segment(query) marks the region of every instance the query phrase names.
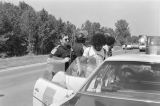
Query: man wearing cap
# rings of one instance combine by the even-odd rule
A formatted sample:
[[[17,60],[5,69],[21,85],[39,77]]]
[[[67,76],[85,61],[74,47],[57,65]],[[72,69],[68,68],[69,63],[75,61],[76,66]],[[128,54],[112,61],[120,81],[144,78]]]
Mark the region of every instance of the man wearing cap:
[[[78,57],[83,55],[84,49],[87,47],[85,46],[86,36],[87,36],[84,31],[80,31],[78,35],[76,37],[76,41],[72,48],[73,48],[73,50],[76,56]]]

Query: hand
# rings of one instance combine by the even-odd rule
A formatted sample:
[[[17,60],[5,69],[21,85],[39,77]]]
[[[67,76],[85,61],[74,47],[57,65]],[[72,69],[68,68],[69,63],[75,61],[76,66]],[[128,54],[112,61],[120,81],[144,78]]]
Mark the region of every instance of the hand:
[[[69,62],[70,58],[68,57],[64,58],[65,63],[66,62]]]

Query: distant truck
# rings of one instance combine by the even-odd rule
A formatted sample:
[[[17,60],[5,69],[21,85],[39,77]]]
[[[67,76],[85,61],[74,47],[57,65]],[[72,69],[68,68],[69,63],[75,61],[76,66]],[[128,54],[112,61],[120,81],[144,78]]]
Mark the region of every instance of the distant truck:
[[[146,50],[146,54],[156,54],[154,55],[160,54],[160,36],[147,36],[147,41]]]
[[[147,39],[147,35],[139,35],[139,50],[140,52],[144,51],[145,53],[146,49]]]

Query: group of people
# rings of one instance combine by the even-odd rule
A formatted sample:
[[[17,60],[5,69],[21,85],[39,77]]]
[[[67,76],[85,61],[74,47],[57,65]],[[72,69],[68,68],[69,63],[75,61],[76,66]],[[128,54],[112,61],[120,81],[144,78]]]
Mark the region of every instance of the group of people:
[[[112,51],[111,51],[115,42],[115,39],[109,35],[107,34],[98,33],[94,34],[91,38],[91,44],[92,45],[88,46],[85,45],[86,41],[87,34],[83,31],[79,31],[81,32],[76,36],[76,39],[74,45],[71,45],[69,41],[69,36],[64,34],[61,34],[59,39],[60,43],[60,45],[56,46],[51,52],[49,55],[48,62],[48,63],[57,62],[65,64],[65,71],[66,71],[72,61],[76,59],[78,57],[94,57],[96,60],[97,64],[99,64],[103,62],[106,58],[112,55]],[[56,72],[56,71],[53,70],[52,69],[52,73],[53,77]],[[63,59],[58,59],[58,58],[62,58]]]

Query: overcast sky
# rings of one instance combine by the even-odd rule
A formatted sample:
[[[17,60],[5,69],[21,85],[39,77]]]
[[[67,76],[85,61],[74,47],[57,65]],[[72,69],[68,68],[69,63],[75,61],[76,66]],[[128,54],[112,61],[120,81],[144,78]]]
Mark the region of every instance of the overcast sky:
[[[37,11],[41,10],[42,8],[46,9],[49,13],[50,14],[54,15],[57,19],[61,17],[63,21],[69,21],[75,25],[79,27],[87,20],[89,20],[92,22],[99,22],[102,26],[109,27],[115,29],[115,28],[114,24],[118,21],[116,20],[125,19],[129,24],[130,30],[132,35],[146,34],[149,35],[160,35],[160,1],[158,0],[108,0],[0,0],[3,1],[7,1],[13,3],[17,5],[19,1],[24,1],[28,4],[30,5]]]

